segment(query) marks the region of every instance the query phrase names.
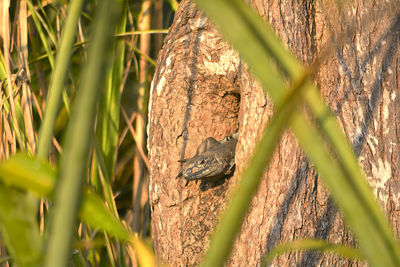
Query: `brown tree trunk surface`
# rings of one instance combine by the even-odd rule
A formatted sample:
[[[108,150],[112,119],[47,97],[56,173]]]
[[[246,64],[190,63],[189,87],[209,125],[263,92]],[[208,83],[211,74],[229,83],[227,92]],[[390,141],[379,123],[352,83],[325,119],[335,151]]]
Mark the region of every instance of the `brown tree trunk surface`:
[[[249,158],[264,127],[272,114],[273,106],[238,55],[222,38],[206,17],[190,1],[182,0],[159,57],[152,87],[149,120],[150,191],[153,239],[157,255],[161,260],[175,266],[197,265],[209,245],[209,237],[230,194]],[[400,187],[400,151],[398,129],[399,111],[399,44],[400,22],[399,4],[397,0],[357,1],[341,6],[329,1],[254,1],[250,3],[264,19],[270,23],[286,45],[306,65],[319,57],[321,51],[327,50],[315,79],[322,95],[336,115],[343,129],[354,148],[370,184],[391,221],[395,232],[399,235]],[[306,237],[327,239],[332,242],[356,246],[355,242],[313,166],[299,149],[293,133],[286,131],[264,177],[239,234],[229,261],[230,266],[257,266],[265,254],[279,243]],[[176,178],[182,165],[177,161],[194,156],[198,144],[210,136],[219,140],[239,130],[239,140],[236,149],[236,170],[233,177],[217,182],[187,183],[182,179]],[[313,252],[294,252],[277,257],[274,266],[350,265],[363,264]]]

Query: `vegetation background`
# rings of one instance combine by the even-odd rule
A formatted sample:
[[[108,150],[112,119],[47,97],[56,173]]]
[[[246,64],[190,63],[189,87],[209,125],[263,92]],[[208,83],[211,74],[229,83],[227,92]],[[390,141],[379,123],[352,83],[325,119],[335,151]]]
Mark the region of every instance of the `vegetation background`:
[[[1,1],[1,28],[0,79],[1,92],[0,109],[0,157],[3,161],[20,151],[47,160],[55,167],[59,164],[60,156],[65,153],[66,130],[71,118],[71,109],[78,97],[77,92],[85,79],[90,84],[98,82],[93,95],[101,98],[95,112],[95,124],[89,121],[84,122],[91,128],[90,139],[80,136],[74,141],[87,140],[90,145],[88,149],[88,167],[84,169],[85,183],[91,185],[116,216],[123,220],[127,227],[146,240],[150,238],[148,191],[148,160],[146,154],[146,129],[148,94],[157,55],[177,7],[176,1],[48,1]],[[137,261],[128,250],[126,246],[102,231],[81,224],[74,230],[74,263],[78,266],[128,266]],[[20,248],[12,242],[12,235],[2,234],[0,260],[4,266],[11,262],[24,266],[41,260],[42,241],[37,235],[37,242],[21,239]],[[103,63],[94,63],[102,66],[103,75],[83,74],[90,52],[90,40],[95,39],[96,23],[101,24],[102,18],[105,24],[115,25],[104,34],[109,43],[102,53],[107,60]],[[42,236],[48,227],[50,203],[47,199],[29,195],[30,199],[39,204],[37,225]],[[17,225],[18,216],[10,223],[22,235],[34,230],[36,207],[31,207],[29,227],[24,230]],[[18,251],[24,249],[23,240],[32,244],[21,260]],[[112,14],[111,6],[104,8],[103,2],[108,2],[119,8]],[[99,17],[102,8],[115,17]],[[15,207],[3,207],[4,215],[11,219],[6,208],[16,209]],[[87,113],[88,101],[82,112]],[[72,46],[68,52],[68,41]],[[82,120],[85,114],[78,114]],[[80,158],[83,167],[84,158]]]
[[[0,262],[6,266],[128,266],[133,265],[152,266],[156,264],[151,245],[159,240],[150,240],[150,214],[148,192],[148,172],[150,165],[147,155],[146,136],[149,89],[158,52],[178,4],[174,1],[120,1],[116,0],[88,1],[79,0],[67,1],[4,1],[0,5],[1,23],[0,85],[2,89],[0,99],[0,207],[1,247]],[[307,69],[285,48],[269,26],[243,2],[238,0],[196,1],[215,22],[231,45],[235,47],[274,102],[274,113],[264,131],[247,167],[243,169],[240,182],[231,197],[204,258],[204,266],[221,266],[228,257],[252,199],[281,136],[288,126],[292,129],[305,153],[313,162],[358,242],[359,248],[327,243],[323,240],[301,240],[279,246],[270,252],[263,264],[276,255],[297,249],[311,249],[332,252],[344,257],[362,259],[375,266],[400,266],[400,252],[396,238],[366,181],[353,150],[311,79],[323,58],[323,54]]]

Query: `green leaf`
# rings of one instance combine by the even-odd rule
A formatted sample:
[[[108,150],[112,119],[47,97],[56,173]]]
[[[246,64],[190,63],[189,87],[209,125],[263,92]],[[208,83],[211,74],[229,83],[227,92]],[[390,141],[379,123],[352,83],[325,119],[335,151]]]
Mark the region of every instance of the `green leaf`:
[[[0,183],[0,224],[4,239],[9,250],[16,262],[23,266],[34,266],[31,264],[37,264],[42,253],[42,240],[39,233],[36,217],[37,213],[38,199],[29,193],[33,193],[40,196],[49,196],[52,192],[54,188],[56,172],[48,162],[26,155],[21,153],[13,156],[7,161],[0,163],[0,180],[5,183],[10,187],[6,187]],[[140,261],[146,263],[155,262],[154,254],[146,245],[126,228],[122,222],[116,218],[100,197],[89,187],[85,186],[83,193],[83,202],[80,209],[79,216],[86,224],[96,229],[102,230],[122,241],[131,243],[134,247]],[[19,191],[11,187],[11,186],[20,189]]]
[[[89,225],[95,228],[103,230],[110,234],[114,236],[118,239],[122,241],[129,241],[131,237],[131,233],[124,226],[110,211],[105,205],[103,200],[91,189],[89,187],[85,187],[84,192],[84,200],[81,207],[79,214],[81,219]]]
[[[0,184],[0,228],[2,233],[2,237],[10,254],[17,265],[22,267],[27,266],[38,266],[42,253],[42,238],[40,235],[37,220],[37,216],[38,198],[27,192],[20,191]]]
[[[55,180],[55,170],[46,162],[30,156],[21,153],[13,156],[9,159],[1,163],[0,164],[0,179],[4,184],[32,192],[39,196],[47,196],[52,192]]]
[[[33,193],[40,196],[49,196],[52,192],[54,188],[56,171],[51,167],[49,163],[21,153],[13,156],[7,161],[0,163],[0,179],[3,183],[7,183],[8,187],[0,183],[0,226],[8,249],[12,255],[16,262],[20,262],[20,266],[32,266],[33,263],[37,264],[42,253],[42,240],[39,234],[37,222],[37,213],[38,199],[29,193]],[[96,229],[102,230],[122,241],[131,243],[134,247],[140,261],[147,263],[155,261],[153,252],[139,239],[125,227],[123,223],[115,217],[108,207],[104,203],[103,199],[98,196],[91,188],[85,186],[83,193],[83,202],[80,209],[79,216],[86,224]],[[21,190],[17,190],[10,187],[12,186]]]
[[[9,187],[3,187],[13,191],[12,187],[27,191],[43,197],[49,196],[53,191],[55,182],[56,170],[47,162],[21,153],[11,157],[9,160],[0,163],[0,180]],[[123,225],[104,204],[103,200],[91,189],[87,185],[84,189],[83,202],[79,213],[82,220],[92,227],[103,230],[123,241],[129,241],[130,234]]]

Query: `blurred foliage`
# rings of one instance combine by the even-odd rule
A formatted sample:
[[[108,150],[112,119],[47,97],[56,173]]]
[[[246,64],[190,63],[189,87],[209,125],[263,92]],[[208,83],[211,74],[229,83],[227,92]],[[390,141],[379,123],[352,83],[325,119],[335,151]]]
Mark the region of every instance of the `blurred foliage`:
[[[137,127],[147,123],[147,98],[155,61],[163,39],[172,21],[177,5],[177,1],[153,1],[145,7],[145,1],[44,1],[1,1],[2,20],[1,37],[3,44],[0,55],[0,84],[3,93],[0,99],[0,139],[1,179],[0,188],[3,205],[0,205],[1,235],[1,260],[21,266],[39,266],[50,262],[46,245],[55,235],[72,234],[65,227],[53,234],[51,230],[57,223],[50,223],[61,208],[58,199],[64,186],[57,185],[63,180],[70,184],[71,173],[75,166],[83,169],[83,176],[75,178],[87,185],[82,192],[81,221],[73,238],[73,258],[67,261],[78,266],[129,266],[139,263],[143,266],[154,265],[154,256],[148,247],[150,235],[150,214],[148,200],[148,177],[145,127]],[[89,141],[83,151],[83,158],[69,152],[74,146],[81,148],[86,135]],[[112,50],[104,46],[106,53],[95,52],[95,46],[104,41],[112,45]],[[117,21],[113,22],[110,11],[118,5],[122,6]],[[66,165],[63,161],[70,153],[75,162],[79,157],[82,164]],[[74,120],[91,126],[80,131],[73,128]],[[81,138],[73,137],[68,146],[68,127]],[[80,122],[86,113],[96,115],[95,121],[89,115],[87,123]],[[84,92],[88,86],[95,86],[94,91],[85,98]],[[87,65],[91,53],[107,56],[93,56],[93,67]],[[70,195],[70,200],[81,199],[79,191],[76,196]],[[144,26],[139,23],[144,19],[151,22]],[[91,109],[87,101],[92,98],[94,105]],[[105,26],[110,26],[111,33],[105,32]],[[74,109],[79,110],[80,105],[81,111],[74,115]],[[108,58],[102,63],[97,59]],[[25,153],[13,156],[18,151]],[[84,163],[88,157],[88,168]]]

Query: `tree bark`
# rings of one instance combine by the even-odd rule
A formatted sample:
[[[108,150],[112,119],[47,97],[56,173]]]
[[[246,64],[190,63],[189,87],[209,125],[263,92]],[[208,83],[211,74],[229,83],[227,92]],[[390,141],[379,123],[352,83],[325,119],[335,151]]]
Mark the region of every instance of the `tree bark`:
[[[272,114],[273,106],[245,65],[203,14],[190,1],[184,0],[180,5],[158,61],[152,87],[149,120],[150,196],[152,211],[153,239],[158,258],[173,265],[197,265],[208,246],[209,237],[232,189],[240,177],[262,131]],[[335,113],[348,139],[353,145],[370,184],[391,221],[397,236],[399,231],[400,192],[399,181],[400,174],[398,123],[399,118],[398,78],[400,15],[398,1],[356,1],[348,5],[339,6],[323,1],[254,1],[250,2],[260,15],[271,24],[287,46],[304,64],[308,64],[323,54],[321,67],[315,77],[324,98]],[[236,241],[228,264],[234,266],[257,266],[266,252],[281,242],[307,237],[327,239],[332,242],[355,246],[355,242],[313,166],[301,151],[292,133],[288,130],[284,135],[266,172]],[[239,140],[236,149],[236,170],[234,176],[219,182],[187,183],[181,179],[176,178],[181,168],[179,160],[193,156],[198,145],[206,138],[211,136],[219,140],[234,133],[239,130]],[[278,257],[273,263],[277,266],[342,265],[363,264],[313,252],[294,252]]]

